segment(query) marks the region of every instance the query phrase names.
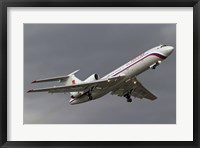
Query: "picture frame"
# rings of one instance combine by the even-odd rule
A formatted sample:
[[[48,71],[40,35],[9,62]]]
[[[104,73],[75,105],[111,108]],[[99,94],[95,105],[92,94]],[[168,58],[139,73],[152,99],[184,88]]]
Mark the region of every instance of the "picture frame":
[[[0,56],[1,62],[1,86],[0,93],[1,97],[0,102],[1,106],[0,115],[1,119],[0,126],[1,133],[0,131],[1,142],[0,143],[1,147],[19,147],[23,146],[28,147],[41,147],[46,146],[57,147],[61,146],[70,147],[80,147],[84,146],[97,147],[110,147],[114,146],[123,147],[147,147],[151,146],[156,147],[191,147],[200,147],[199,126],[199,110],[199,106],[200,106],[198,98],[199,98],[198,90],[199,82],[198,73],[199,75],[199,63],[198,56],[199,58],[200,41],[199,37],[200,15],[200,4],[199,0],[172,0],[174,1],[166,0],[162,1],[158,0],[148,0],[150,1],[142,0],[138,1],[134,0],[130,0],[124,1],[120,0],[110,1],[98,0],[100,1],[84,0],[67,0],[59,1],[31,0],[26,2],[19,0],[9,0],[7,1],[1,1],[1,7],[0,5],[1,13],[1,30],[2,34],[1,39],[1,52]],[[7,36],[7,7],[193,7],[193,56],[194,60],[193,61],[194,77],[193,86],[194,87],[193,92],[193,141],[114,141],[52,141],[7,141],[7,96],[8,98],[7,91]]]

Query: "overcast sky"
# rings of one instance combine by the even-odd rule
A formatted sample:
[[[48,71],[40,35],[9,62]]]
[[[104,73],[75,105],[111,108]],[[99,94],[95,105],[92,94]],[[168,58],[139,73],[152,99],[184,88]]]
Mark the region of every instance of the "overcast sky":
[[[53,86],[63,84],[57,83],[31,84],[32,80],[57,76],[66,75],[80,68],[80,71],[75,75],[82,80],[94,73],[98,73],[102,77],[122,65],[149,49],[160,44],[166,44],[176,47],[176,24],[25,24],[24,27],[24,123],[27,124],[176,124],[176,52],[174,52],[155,70],[149,70],[138,76],[138,80],[150,91],[159,98],[153,101],[145,99],[133,99],[133,103],[127,103],[126,98],[115,96],[109,94],[99,99],[81,104],[71,106],[68,102],[70,98],[68,94],[49,94],[45,92],[41,93],[31,93],[27,94],[26,91],[30,89]]]

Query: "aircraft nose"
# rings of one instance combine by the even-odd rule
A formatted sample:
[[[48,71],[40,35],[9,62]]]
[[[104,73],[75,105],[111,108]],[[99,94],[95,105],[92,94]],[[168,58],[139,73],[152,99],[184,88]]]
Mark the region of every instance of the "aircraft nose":
[[[170,46],[166,46],[163,51],[166,56],[168,56],[174,51],[174,47]]]

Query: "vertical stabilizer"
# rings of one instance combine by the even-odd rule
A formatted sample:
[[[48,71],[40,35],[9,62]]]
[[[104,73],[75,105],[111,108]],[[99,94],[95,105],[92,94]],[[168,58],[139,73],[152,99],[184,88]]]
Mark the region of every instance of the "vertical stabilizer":
[[[66,79],[66,84],[65,82],[66,87],[68,85],[73,85],[82,83],[82,81],[75,76],[75,73],[79,71],[80,70],[77,70],[68,75],[68,79]],[[76,92],[70,92],[70,95],[73,96],[78,93]]]
[[[74,75],[70,75],[66,81],[66,85],[69,85],[80,84],[82,81],[79,79],[73,74]]]

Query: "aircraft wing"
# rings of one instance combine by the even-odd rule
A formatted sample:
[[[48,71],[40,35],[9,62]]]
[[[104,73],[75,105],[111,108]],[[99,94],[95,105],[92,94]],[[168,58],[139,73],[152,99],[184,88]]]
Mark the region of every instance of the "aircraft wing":
[[[150,99],[148,100],[153,100],[157,99],[157,97],[149,91],[135,78],[133,78],[128,81],[128,80],[122,83],[122,84],[118,89],[114,90],[113,90],[111,94],[113,95],[124,96],[127,92],[131,91],[131,96],[142,99],[143,98]]]
[[[109,86],[117,83],[125,77],[123,76],[117,76],[119,77],[115,77],[106,79],[101,79],[96,81],[90,82],[88,82],[77,84],[65,86],[57,86],[44,88],[34,89],[27,91],[28,93],[33,92],[40,92],[57,93],[74,92],[85,91],[90,89],[95,90],[100,90],[107,89]]]

